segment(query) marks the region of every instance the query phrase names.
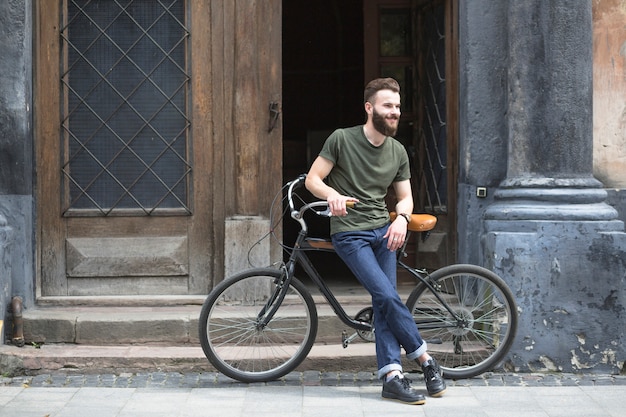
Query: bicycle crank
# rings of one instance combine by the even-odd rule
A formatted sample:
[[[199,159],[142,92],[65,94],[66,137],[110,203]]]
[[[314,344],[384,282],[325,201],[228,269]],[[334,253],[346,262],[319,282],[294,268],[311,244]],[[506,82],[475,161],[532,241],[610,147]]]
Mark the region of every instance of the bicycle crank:
[[[375,333],[373,323],[373,311],[372,307],[367,307],[358,312],[355,317],[355,320],[360,322],[369,324],[372,329],[370,330],[356,330],[356,332],[349,336],[345,330],[342,333],[342,344],[343,348],[347,348],[350,343],[359,337],[365,341],[370,342],[375,342]]]
[[[375,342],[375,331],[373,321],[373,307],[367,307],[358,312],[355,318],[358,321],[364,322],[370,324],[372,331],[361,330],[357,330],[357,335],[367,342]]]

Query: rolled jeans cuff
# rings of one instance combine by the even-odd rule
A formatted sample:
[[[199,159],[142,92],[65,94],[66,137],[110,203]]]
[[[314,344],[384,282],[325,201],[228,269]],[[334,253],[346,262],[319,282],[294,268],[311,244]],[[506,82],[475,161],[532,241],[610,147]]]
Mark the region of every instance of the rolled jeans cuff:
[[[402,372],[402,367],[400,364],[392,363],[393,364],[389,364],[378,370],[378,379],[382,379],[390,372],[396,370]]]
[[[427,343],[424,341],[420,347],[416,350],[407,354],[407,358],[410,360],[416,360],[425,353],[427,352]]]

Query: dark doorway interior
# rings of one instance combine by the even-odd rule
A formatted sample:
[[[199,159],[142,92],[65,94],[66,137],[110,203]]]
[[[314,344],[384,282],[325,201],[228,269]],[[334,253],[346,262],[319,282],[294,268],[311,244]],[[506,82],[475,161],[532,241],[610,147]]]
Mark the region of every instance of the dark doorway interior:
[[[313,1],[283,1],[283,178],[285,182],[306,171],[319,151],[325,139],[334,129],[363,123],[365,115],[362,104],[362,93],[364,85],[363,24],[363,0],[323,0]],[[312,253],[311,258],[320,272],[335,281],[350,284],[355,280],[342,262],[335,254]],[[290,219],[285,219],[283,233],[285,242],[293,242],[297,229],[297,224]],[[328,236],[328,221],[319,219],[311,228],[311,235],[321,237]]]

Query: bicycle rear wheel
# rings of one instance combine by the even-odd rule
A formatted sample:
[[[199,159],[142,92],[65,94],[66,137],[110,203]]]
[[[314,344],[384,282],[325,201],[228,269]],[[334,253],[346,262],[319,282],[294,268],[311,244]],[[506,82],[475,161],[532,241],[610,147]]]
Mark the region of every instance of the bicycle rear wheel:
[[[422,282],[411,293],[406,304],[412,312],[421,335],[428,344],[428,352],[436,358],[445,376],[449,378],[470,378],[492,369],[502,360],[512,345],[517,327],[518,318],[514,296],[504,281],[494,273],[480,266],[459,264],[442,268],[430,274],[429,281],[441,298],[461,320],[455,319],[445,307]]]
[[[263,382],[280,378],[295,369],[306,357],[315,341],[318,321],[316,307],[310,294],[301,282],[293,278],[278,309],[266,326],[260,324],[272,307],[278,302],[277,298],[283,283],[283,270],[259,268],[242,272],[218,284],[208,296],[202,307],[199,322],[199,332],[201,345],[206,356],[217,370],[230,377],[243,382]]]

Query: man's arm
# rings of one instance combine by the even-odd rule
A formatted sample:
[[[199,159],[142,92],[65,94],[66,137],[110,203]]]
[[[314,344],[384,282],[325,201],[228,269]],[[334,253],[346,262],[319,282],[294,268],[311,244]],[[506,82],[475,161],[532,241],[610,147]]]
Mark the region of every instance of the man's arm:
[[[411,187],[410,180],[406,180],[393,183],[393,187],[396,195],[397,201],[395,209],[398,214],[402,213],[411,214],[413,210],[413,199]]]
[[[403,213],[411,215],[413,208],[413,200],[410,182],[410,180],[406,180],[392,183],[396,195],[397,201],[395,208],[397,214]],[[398,215],[394,221],[390,226],[384,237],[388,238],[387,248],[394,252],[403,245],[406,238],[408,223],[403,217]]]
[[[329,205],[332,215],[337,216],[344,216],[347,214],[346,205],[346,201],[359,201],[351,197],[341,195],[335,190],[323,181],[330,173],[334,166],[333,162],[323,157],[318,156],[313,163],[307,175],[305,183],[306,188],[316,197],[327,201]]]

